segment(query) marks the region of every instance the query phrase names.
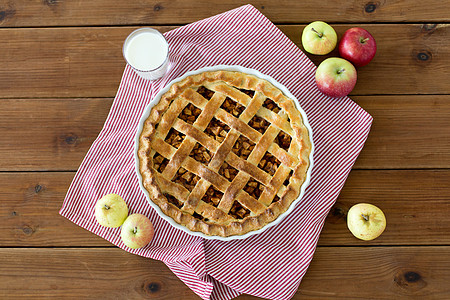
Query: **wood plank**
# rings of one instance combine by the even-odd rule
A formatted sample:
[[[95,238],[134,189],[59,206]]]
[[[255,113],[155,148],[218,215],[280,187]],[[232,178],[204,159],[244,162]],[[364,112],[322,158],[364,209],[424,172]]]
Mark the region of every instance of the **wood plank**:
[[[0,299],[35,298],[82,299],[146,299],[150,298],[165,299],[198,299],[198,297],[161,262],[130,254],[117,248],[83,249],[66,249],[36,248],[26,249],[5,248],[0,249],[1,265]]]
[[[61,246],[112,246],[112,244],[67,220],[58,213],[61,207],[68,188],[75,173],[34,172],[32,173],[0,173],[1,180],[0,185],[0,200],[2,204],[0,208],[0,247],[23,246],[34,246],[38,247]]]
[[[124,38],[137,27],[122,27],[106,28],[84,28],[54,28],[0,29],[0,39],[5,41],[0,49],[0,80],[1,98],[62,97],[113,97],[117,90],[125,63],[122,57],[121,48]],[[450,63],[450,24],[432,26],[416,24],[394,25],[390,24],[361,25],[372,32],[378,43],[378,53],[371,64],[358,70],[359,81],[352,95],[383,94],[450,94],[450,87],[445,79],[450,77],[450,71],[447,67]],[[300,37],[304,26],[290,25],[279,26],[296,44],[300,45]],[[340,36],[352,25],[341,25],[334,26]],[[309,55],[317,65],[325,57]],[[164,32],[175,27],[156,27]]]
[[[100,99],[6,99],[0,101],[0,134],[3,138],[0,148],[0,171],[59,170],[76,170],[90,146],[100,132],[113,99]],[[390,169],[395,168],[450,168],[450,142],[447,138],[450,134],[450,96],[419,96],[361,96],[353,97],[356,102],[373,115],[374,121],[371,132],[364,148],[354,168]],[[24,126],[24,124],[33,124],[33,126]]]
[[[221,1],[199,1],[187,0],[183,1],[157,0],[124,1],[116,0],[89,1],[85,0],[65,1],[49,0],[39,1],[19,0],[13,1],[1,0],[0,5],[0,26],[9,27],[52,26],[106,25],[161,24],[181,24],[196,21],[249,3],[243,0]],[[441,1],[434,0],[418,2],[412,0],[362,1],[329,1],[321,5],[312,0],[296,1],[284,1],[282,4],[268,0],[252,1],[253,5],[274,22],[289,23],[308,23],[318,19],[335,22],[441,22],[450,20],[446,12],[450,4],[449,0]]]
[[[175,276],[163,263],[133,255],[116,248],[66,249],[51,249],[33,248],[29,249],[1,248],[0,253],[2,260],[0,267],[0,297],[4,299],[12,297],[62,298],[105,299],[116,298],[139,299],[149,298],[168,299],[200,299]],[[377,299],[410,299],[411,297],[432,299],[445,298],[450,292],[448,281],[450,277],[450,247],[334,247],[318,248],[310,267],[304,278],[294,299],[352,299],[357,298],[372,299],[375,295]],[[246,294],[236,299],[257,299]]]
[[[448,183],[450,179],[450,170],[395,170],[383,171],[353,170],[350,175],[340,195],[327,220],[319,241],[321,246],[340,245],[450,245],[450,223],[445,221],[450,213],[450,187]],[[108,246],[112,244],[73,224],[58,214],[66,192],[75,173],[34,172],[32,173],[0,173],[0,215],[5,217],[0,218],[0,247],[47,246]],[[353,237],[346,227],[346,213],[352,205],[361,202],[367,202],[378,206],[386,213],[388,225],[384,234],[379,238],[370,242],[363,242]]]
[[[375,171],[353,170],[350,174],[338,199],[327,218],[319,241],[320,245],[422,245],[450,245],[450,225],[444,224],[450,213],[450,174],[450,170],[403,170]],[[353,237],[347,228],[346,221],[346,215],[351,206],[362,202],[374,204],[382,209],[387,219],[387,227],[384,233],[378,238],[369,242],[364,242]]]
[[[331,247],[329,248],[318,248],[310,267],[296,295],[300,299],[374,299],[435,299],[448,296],[450,292],[448,281],[450,277],[450,252],[448,247],[393,247],[351,248]]]
[[[113,99],[17,99],[5,99],[0,101],[0,132],[3,141],[0,145],[0,170],[6,171],[17,170],[76,170],[93,142],[102,128]]]
[[[389,169],[422,168],[450,168],[450,121],[448,117],[450,113],[450,96],[419,95],[421,96],[356,96],[352,98],[373,116],[373,124],[368,138],[360,156],[357,160],[354,168],[375,169],[385,168]]]

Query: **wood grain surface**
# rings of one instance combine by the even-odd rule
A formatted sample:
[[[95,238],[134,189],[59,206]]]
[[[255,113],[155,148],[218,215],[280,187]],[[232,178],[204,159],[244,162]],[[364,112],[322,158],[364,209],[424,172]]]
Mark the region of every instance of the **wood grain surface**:
[[[0,70],[0,98],[71,97],[114,97],[125,65],[121,50],[123,41],[127,35],[138,27],[84,27],[82,28],[46,28],[0,29],[0,40],[5,41],[0,48],[2,63]],[[429,26],[425,24],[367,24],[363,26],[373,34],[378,44],[377,54],[371,64],[358,69],[358,81],[352,95],[397,94],[450,94],[448,82],[450,75],[450,39],[444,37],[450,36],[450,24],[440,24]],[[280,29],[299,46],[301,34],[304,26],[292,25],[281,25]],[[354,25],[340,25],[334,26],[339,36]],[[308,55],[317,65],[326,57],[320,56]],[[163,32],[175,27],[156,27]],[[337,55],[336,49],[331,55]]]
[[[83,99],[5,99],[0,101],[0,135],[9,143],[0,143],[0,171],[48,171],[69,171],[76,170],[87,151],[101,129],[112,102],[111,98]],[[429,168],[450,167],[450,157],[448,153],[450,146],[450,122],[450,97],[446,95],[417,95],[413,96],[356,96],[352,98],[375,118],[367,143],[354,167],[358,169]],[[35,126],[29,127],[23,126],[24,122],[30,122]],[[26,143],[21,139],[16,139],[17,136],[24,137]]]
[[[216,1],[170,0],[96,0],[0,0],[0,299],[200,299],[161,262],[132,255],[61,217],[58,212],[76,170],[101,129],[119,85],[125,63],[121,51],[124,38],[139,26],[153,26],[162,32],[249,3],[241,0]],[[281,1],[258,0],[251,3],[273,22],[301,49],[301,33],[306,23],[323,19],[335,28],[340,38],[349,27],[360,26],[370,31],[378,43],[377,55],[369,65],[358,69],[358,82],[350,97],[374,117],[369,137],[336,203],[327,217],[314,258],[294,299],[447,299],[450,293],[450,224],[447,220],[450,213],[450,26],[449,1],[385,0],[301,1],[289,0]],[[385,233],[375,240],[365,243],[353,237],[346,227],[346,213],[352,205],[361,202],[376,204],[385,212],[388,224]],[[338,50],[326,56],[307,55],[317,65],[327,57],[338,55]],[[243,294],[237,299],[258,299]]]
[[[0,0],[0,26],[8,27],[53,26],[108,25],[126,25],[135,24],[139,25],[156,24],[181,24],[196,21],[249,3],[249,1],[241,0],[217,1],[203,1],[187,0],[183,1],[155,0],[126,1],[114,0],[99,0],[95,1],[81,0],[64,1],[60,0],[18,0],[12,1]],[[436,0],[424,1],[405,0],[361,1],[344,0],[340,1],[328,1],[322,3],[312,0],[278,2],[267,0],[259,0],[250,2],[275,23],[308,23],[320,19],[330,22],[343,22],[348,23],[359,22],[442,22],[450,20],[449,15],[445,13],[450,4],[448,0],[440,1]]]
[[[192,291],[172,274],[170,270],[161,262],[133,255],[116,248],[63,249],[39,248],[1,248],[0,253],[3,261],[0,265],[0,298],[16,297],[97,299],[102,298],[119,299],[199,299]],[[447,280],[450,275],[450,246],[433,247],[318,247],[314,259],[308,272],[304,278],[294,299],[445,299],[450,292],[450,287]],[[258,299],[244,294],[237,299]]]
[[[353,170],[350,175],[336,203],[326,221],[319,243],[323,246],[336,246],[349,245],[353,246],[390,245],[450,245],[450,223],[445,221],[450,210],[450,187],[448,183],[450,179],[450,170],[374,170]],[[74,175],[74,172],[21,172],[19,173],[0,173],[0,195],[2,202],[0,213],[0,245],[11,247],[46,247],[113,246],[108,242],[63,218],[58,213],[66,191]],[[385,212],[388,222],[387,229],[380,238],[370,242],[359,241],[351,235],[346,226],[346,213],[353,204],[367,202],[379,206]],[[93,203],[98,199],[92,199]]]

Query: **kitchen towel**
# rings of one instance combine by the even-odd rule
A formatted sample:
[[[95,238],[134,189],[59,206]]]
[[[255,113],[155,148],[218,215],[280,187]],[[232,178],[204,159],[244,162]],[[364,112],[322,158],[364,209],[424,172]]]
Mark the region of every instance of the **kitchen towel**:
[[[347,96],[336,100],[325,96],[315,87],[314,76],[316,67],[291,40],[253,6],[246,5],[227,12],[175,29],[164,34],[170,46],[170,68],[163,78],[152,82],[139,78],[130,67],[126,66],[118,91],[103,129],[92,145],[75,176],[64,201],[60,214],[82,227],[100,236],[121,248],[135,254],[162,261],[186,284],[203,299],[230,299],[244,293],[271,299],[290,299],[295,293],[312,259],[321,230],[328,212],[334,203],[368,135],[373,118]],[[139,186],[135,172],[134,151],[134,139],[138,122],[144,109],[160,89],[172,80],[189,71],[220,64],[241,66],[255,69],[270,76],[287,87],[298,100],[305,111],[312,129],[315,148],[312,178],[304,196],[292,212],[279,224],[261,233],[243,240],[225,241],[205,240],[174,228],[164,220],[151,208]],[[155,228],[155,237],[147,247],[134,250],[127,248],[120,239],[120,228],[107,228],[99,225],[94,216],[95,202],[104,195],[114,193],[121,195],[128,204],[130,213],[142,213],[150,218]]]

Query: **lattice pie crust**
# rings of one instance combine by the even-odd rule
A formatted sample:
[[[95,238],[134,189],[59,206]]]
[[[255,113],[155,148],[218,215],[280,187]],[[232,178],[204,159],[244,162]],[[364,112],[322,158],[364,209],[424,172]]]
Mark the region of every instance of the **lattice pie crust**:
[[[311,145],[308,131],[293,101],[285,96],[280,90],[267,81],[245,73],[226,71],[213,71],[190,76],[172,85],[152,109],[140,136],[138,153],[143,184],[149,193],[151,200],[161,208],[162,212],[190,230],[223,237],[243,234],[262,228],[288,209],[292,202],[298,197],[308,169]]]

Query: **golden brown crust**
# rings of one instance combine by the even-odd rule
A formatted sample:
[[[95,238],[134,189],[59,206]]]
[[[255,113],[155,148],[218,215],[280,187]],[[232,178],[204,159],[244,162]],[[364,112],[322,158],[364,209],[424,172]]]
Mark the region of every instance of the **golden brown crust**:
[[[149,116],[145,122],[140,136],[138,153],[143,184],[155,204],[159,206],[162,212],[177,222],[193,231],[202,232],[207,235],[224,237],[243,234],[260,229],[286,211],[299,195],[301,186],[306,179],[311,149],[309,133],[293,101],[285,96],[280,90],[267,81],[245,73],[228,71],[212,71],[190,76],[172,85],[152,109]],[[203,132],[213,116],[231,129],[222,144],[218,142]],[[246,161],[230,151],[235,141],[242,133],[256,146]],[[171,182],[180,166],[200,178],[192,191]],[[236,118],[219,108],[226,96],[237,100],[247,108],[240,117]],[[258,168],[258,164],[267,150],[281,162],[273,177]],[[193,126],[176,118],[188,103],[192,103],[203,110]],[[188,155],[197,142],[214,154],[209,165],[203,165]],[[250,178],[254,178],[265,185],[264,191],[257,202],[242,189]],[[200,199],[211,184],[224,194],[217,208]],[[167,144],[163,141],[171,127],[186,134],[186,138],[178,149]],[[270,125],[263,135],[247,124],[257,112],[260,118],[270,120]],[[237,170],[238,174],[231,183],[217,172],[224,161]],[[236,219],[228,214],[235,199],[251,214],[241,219]],[[288,152],[284,150],[273,141],[280,130],[290,135],[292,139]],[[156,151],[170,160],[162,173],[154,169],[153,155]],[[206,86],[216,92],[211,100],[207,100],[194,91],[200,86]],[[273,100],[282,111],[277,114],[270,110],[261,108],[261,104],[267,98]],[[242,89],[256,91],[253,99],[241,93],[238,89]],[[170,202],[165,194],[169,194],[182,201],[178,205]],[[287,186],[282,185],[291,170],[292,175]],[[275,197],[280,197],[278,201],[272,202]]]

